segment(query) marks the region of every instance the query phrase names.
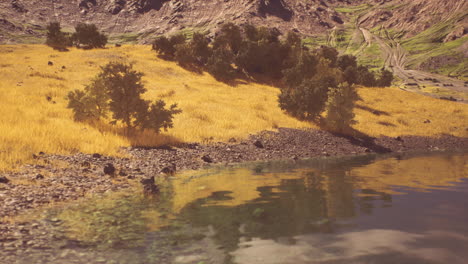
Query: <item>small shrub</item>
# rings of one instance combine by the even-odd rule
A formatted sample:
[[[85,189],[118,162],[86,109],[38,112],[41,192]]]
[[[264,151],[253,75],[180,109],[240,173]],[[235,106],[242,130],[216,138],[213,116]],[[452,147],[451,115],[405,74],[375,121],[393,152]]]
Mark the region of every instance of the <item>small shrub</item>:
[[[78,47],[89,48],[104,48],[107,43],[107,37],[103,34],[98,31],[97,27],[93,24],[80,23],[75,26],[75,32],[72,36],[73,43]]]
[[[65,33],[61,31],[61,27],[59,22],[51,22],[46,26],[47,31],[46,44],[54,49],[62,51],[66,51],[68,46],[69,47],[72,45],[71,40],[69,34]]]

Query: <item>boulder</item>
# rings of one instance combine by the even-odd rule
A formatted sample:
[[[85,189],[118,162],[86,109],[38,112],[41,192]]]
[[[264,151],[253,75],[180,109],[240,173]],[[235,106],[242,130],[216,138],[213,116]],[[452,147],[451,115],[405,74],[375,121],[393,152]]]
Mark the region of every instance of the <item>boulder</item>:
[[[5,184],[9,183],[9,179],[8,178],[4,176],[0,176],[0,183],[4,183]]]
[[[154,176],[149,178],[141,180],[141,184],[143,185],[143,192],[145,196],[158,194],[160,193],[159,186],[155,184],[154,177]]]
[[[104,167],[103,171],[104,173],[104,174],[113,176],[114,175],[116,170],[113,164],[111,163],[107,163]]]

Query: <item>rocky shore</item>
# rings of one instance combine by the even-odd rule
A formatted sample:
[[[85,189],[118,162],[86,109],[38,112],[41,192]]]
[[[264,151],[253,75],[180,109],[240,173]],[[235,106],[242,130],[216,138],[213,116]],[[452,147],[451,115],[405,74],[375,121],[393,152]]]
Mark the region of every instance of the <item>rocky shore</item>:
[[[124,150],[129,154],[125,158],[104,156],[100,154],[79,154],[67,156],[42,153],[38,153],[33,157],[39,161],[37,165],[25,165],[20,171],[0,174],[0,253],[0,259],[4,258],[14,260],[16,256],[34,248],[49,248],[51,241],[64,244],[57,247],[68,247],[67,243],[44,231],[57,224],[52,221],[12,222],[8,220],[30,210],[58,202],[72,201],[89,194],[100,194],[129,188],[152,176],[161,177],[174,174],[178,171],[199,169],[214,164],[228,165],[247,161],[266,160],[302,159],[323,156],[358,155],[362,154],[419,151],[468,151],[468,138],[459,138],[451,136],[443,136],[439,138],[429,138],[413,136],[368,138],[359,138],[346,137],[319,130],[302,130],[281,128],[276,132],[265,131],[251,136],[246,140],[239,141],[232,139],[227,143],[215,143],[203,145],[198,143],[186,144],[175,147],[145,148],[128,148]]]
[[[67,156],[40,153],[34,156],[40,165],[26,165],[18,172],[4,173],[0,175],[0,219],[22,213],[29,209],[36,208],[52,203],[74,200],[87,194],[102,193],[129,188],[132,182],[153,176],[162,176],[184,170],[194,170],[214,164],[230,164],[250,161],[292,159],[300,159],[324,156],[358,155],[368,153],[382,153],[416,151],[443,151],[468,150],[468,138],[459,138],[451,136],[443,136],[439,138],[429,138],[413,136],[405,136],[394,138],[386,137],[359,139],[340,136],[321,130],[302,130],[281,128],[276,132],[266,131],[251,136],[247,139],[239,142],[232,138],[229,143],[215,143],[204,145],[196,143],[181,145],[177,147],[143,148],[129,148],[124,150],[129,154],[126,158],[109,157],[98,154],[79,154]]]

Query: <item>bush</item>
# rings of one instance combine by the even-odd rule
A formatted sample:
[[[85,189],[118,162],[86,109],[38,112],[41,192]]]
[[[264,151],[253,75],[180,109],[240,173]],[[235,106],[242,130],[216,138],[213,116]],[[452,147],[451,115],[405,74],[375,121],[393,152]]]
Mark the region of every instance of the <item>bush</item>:
[[[305,120],[316,120],[324,110],[324,107],[327,101],[329,88],[336,86],[336,81],[332,78],[325,77],[316,80],[312,79],[306,79],[299,85],[284,89],[282,89],[279,98],[279,104],[281,108],[293,116]]]
[[[337,87],[331,87],[328,92],[328,99],[326,103],[327,116],[325,120],[328,128],[333,131],[340,133],[345,133],[349,131],[352,124],[357,123],[353,120],[354,116],[353,110],[355,105],[355,102],[358,98],[358,96],[354,86],[347,83],[342,83]]]
[[[377,81],[377,86],[382,87],[386,87],[390,86],[394,78],[393,73],[385,69],[381,69],[380,73],[380,77]]]
[[[95,25],[91,24],[80,23],[74,27],[76,32],[72,35],[72,39],[74,43],[77,47],[90,48],[104,48],[107,43],[107,38],[104,34],[100,33]]]
[[[68,108],[71,108],[77,121],[96,120],[107,117],[108,112],[112,112],[112,119],[111,124],[123,123],[129,129],[137,128],[144,129],[151,129],[158,133],[162,129],[166,130],[173,126],[172,120],[174,115],[181,112],[174,103],[167,110],[165,107],[165,102],[161,100],[152,103],[140,97],[146,91],[141,79],[143,74],[132,69],[132,65],[121,64],[123,63],[112,62],[102,67],[100,72],[94,80],[90,84],[86,86],[84,91],[76,90],[68,94]]]
[[[62,51],[66,51],[68,46],[69,47],[72,45],[71,40],[69,34],[65,33],[61,31],[61,27],[59,22],[53,22],[49,23],[46,29],[47,29],[47,33],[46,44],[54,49]]]
[[[166,36],[161,36],[154,40],[153,44],[152,45],[152,49],[159,53],[159,54],[162,58],[170,60],[174,59],[176,51],[176,46],[183,44],[185,44],[186,38],[185,40],[185,36],[181,34],[176,34],[178,35],[174,35],[169,38],[165,37]]]
[[[236,75],[236,71],[232,66],[232,62],[234,57],[233,53],[229,50],[224,49],[220,48],[216,50],[215,49],[212,55],[209,59],[207,63],[207,68],[208,72],[212,74],[217,80],[222,81],[229,81],[234,79]]]

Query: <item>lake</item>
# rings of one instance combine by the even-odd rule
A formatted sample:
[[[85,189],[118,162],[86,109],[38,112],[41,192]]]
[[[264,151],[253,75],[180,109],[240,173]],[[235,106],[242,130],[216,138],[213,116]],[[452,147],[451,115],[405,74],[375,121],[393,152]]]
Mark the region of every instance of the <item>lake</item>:
[[[77,204],[61,206],[42,212],[40,218],[51,223],[51,231],[66,244],[48,251],[30,250],[17,263],[191,263],[288,264],[315,263],[326,264],[343,263],[412,263],[466,263],[468,256],[468,153],[425,153],[419,154],[376,155],[317,159],[298,161],[280,161],[242,164],[232,167],[217,167],[207,170],[181,173],[172,180],[159,182],[162,192],[158,197],[143,197],[139,186],[132,191],[112,193],[103,197],[87,199]]]

